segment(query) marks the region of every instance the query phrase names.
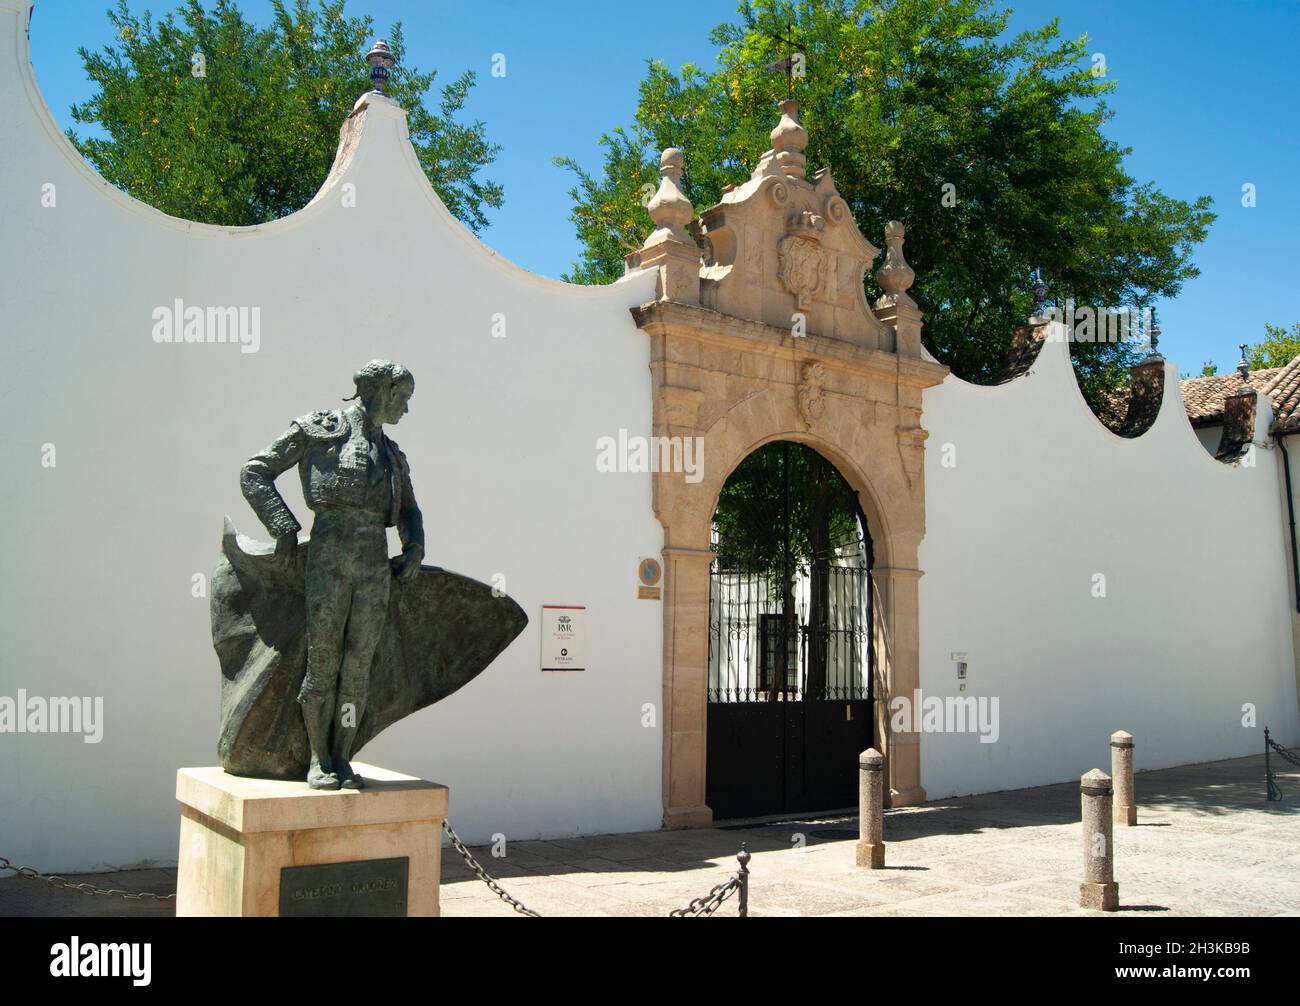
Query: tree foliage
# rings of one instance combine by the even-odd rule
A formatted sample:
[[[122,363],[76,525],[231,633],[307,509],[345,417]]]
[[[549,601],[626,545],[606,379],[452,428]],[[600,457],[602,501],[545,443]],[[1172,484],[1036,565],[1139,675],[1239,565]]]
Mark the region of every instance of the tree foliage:
[[[801,566],[817,562],[854,564],[870,553],[870,542],[865,542],[856,497],[834,466],[813,449],[793,442],[775,441],[754,450],[736,468],[723,485],[712,521],[716,539],[712,547],[722,567],[760,574],[776,585],[781,583],[788,566]]]
[[[1294,324],[1289,331],[1285,326],[1277,326],[1265,323],[1266,338],[1259,343],[1248,346],[1246,350],[1246,356],[1252,370],[1287,366],[1300,352],[1300,323]]]
[[[649,61],[633,123],[602,136],[606,162],[593,174],[568,158],[557,161],[575,171],[572,217],[583,248],[567,279],[587,283],[609,282],[622,274],[622,256],[644,239],[651,226],[641,201],[644,185],[657,183],[658,153],[667,146],[682,147],[686,161],[683,185],[698,211],[718,201],[725,185],[742,183],[767,147],[788,80],[763,68],[786,55],[787,25],[805,59],[805,76],[794,86],[809,137],[809,171],[829,167],[862,232],[880,245],[886,221],[899,218],[907,225],[906,256],[918,274],[913,293],[926,315],[925,341],[932,352],[967,380],[987,380],[1003,369],[1013,329],[1032,313],[1031,272],[1040,265],[1056,302],[1103,307],[1140,306],[1177,294],[1185,280],[1198,274],[1190,256],[1214,219],[1208,196],[1184,202],[1130,176],[1122,165],[1128,150],[1105,138],[1102,128],[1111,116],[1103,98],[1115,85],[1091,60],[1087,38],[1062,39],[1057,20],[1008,38],[1008,11],[988,0],[745,0],[735,21],[713,29],[717,70],[687,64],[675,73],[659,61]],[[1082,385],[1091,402],[1128,380],[1127,368],[1140,356],[1136,343],[1075,343],[1071,349]],[[867,295],[879,293],[868,276]]]
[[[258,28],[243,15],[234,0],[216,0],[208,9],[198,0],[188,0],[156,21],[148,11],[137,16],[121,0],[108,13],[117,41],[98,52],[78,50],[86,72],[98,90],[89,100],[72,108],[74,122],[99,126],[104,136],[68,134],[71,141],[107,180],[142,201],[175,216],[221,225],[252,225],[285,216],[307,204],[327,176],[335,154],[338,131],[357,99],[371,87],[364,57],[373,39],[373,18],[346,16],[344,0],[273,1],[272,25]],[[458,121],[476,76],[469,70],[441,89],[436,113],[424,104],[436,75],[406,64],[401,24],[396,23],[387,38],[398,60],[385,91],[409,113],[409,132],[421,166],[451,212],[476,232],[488,223],[485,210],[502,205],[502,188],[479,176],[500,150],[486,139],[484,123]]]

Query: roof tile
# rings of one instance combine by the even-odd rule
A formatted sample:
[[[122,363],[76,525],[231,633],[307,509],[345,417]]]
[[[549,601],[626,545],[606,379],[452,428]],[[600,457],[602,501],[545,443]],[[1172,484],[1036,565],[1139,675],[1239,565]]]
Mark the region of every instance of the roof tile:
[[[1188,417],[1193,425],[1209,425],[1223,421],[1224,398],[1241,386],[1241,376],[1234,371],[1227,374],[1181,380],[1180,385],[1181,394]],[[1249,372],[1249,384],[1258,391],[1267,393],[1267,385],[1281,372],[1288,368],[1265,368]],[[1288,367],[1297,365],[1294,359]]]
[[[1274,412],[1273,433],[1288,433],[1300,430],[1300,354],[1284,367],[1277,369],[1273,377],[1262,390],[1272,399]]]

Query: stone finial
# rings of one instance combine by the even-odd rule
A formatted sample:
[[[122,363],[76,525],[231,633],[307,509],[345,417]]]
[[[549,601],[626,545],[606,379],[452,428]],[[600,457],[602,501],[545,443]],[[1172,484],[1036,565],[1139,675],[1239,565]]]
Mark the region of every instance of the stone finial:
[[[804,153],[809,138],[807,132],[799,122],[797,117],[800,106],[799,100],[788,98],[780,103],[781,115],[779,122],[770,134],[775,161],[785,176],[801,179],[806,177],[806,159]]]
[[[396,65],[396,59],[393,55],[387,41],[380,38],[365,58],[370,67],[369,76],[374,90],[384,94],[384,87],[389,78],[391,68]]]
[[[904,258],[903,247],[905,232],[903,224],[898,221],[890,221],[885,227],[886,253],[885,262],[876,274],[877,281],[884,292],[881,301],[887,304],[904,304],[915,307],[915,303],[906,291],[912,286],[915,276],[914,271]]]
[[[678,148],[671,147],[664,150],[661,157],[661,183],[656,193],[647,205],[648,212],[657,229],[656,234],[662,237],[670,235],[676,240],[686,243],[694,243],[684,226],[694,218],[694,210],[690,201],[681,190],[680,183],[684,169],[684,156]]]
[[[664,150],[661,156],[661,180],[659,188],[646,206],[649,214],[656,227],[641,248],[625,257],[628,270],[655,269],[658,274],[656,299],[699,304],[701,251],[685,227],[694,217],[694,208],[680,188],[685,163],[681,150],[671,147]]]

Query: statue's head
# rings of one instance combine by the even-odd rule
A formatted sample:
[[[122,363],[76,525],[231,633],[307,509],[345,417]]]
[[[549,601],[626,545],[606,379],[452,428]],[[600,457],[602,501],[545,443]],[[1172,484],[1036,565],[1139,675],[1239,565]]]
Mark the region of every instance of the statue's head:
[[[356,389],[356,397],[361,399],[368,413],[382,423],[395,424],[408,412],[407,405],[414,391],[414,378],[410,371],[401,365],[389,360],[372,360],[356,372],[353,378]]]

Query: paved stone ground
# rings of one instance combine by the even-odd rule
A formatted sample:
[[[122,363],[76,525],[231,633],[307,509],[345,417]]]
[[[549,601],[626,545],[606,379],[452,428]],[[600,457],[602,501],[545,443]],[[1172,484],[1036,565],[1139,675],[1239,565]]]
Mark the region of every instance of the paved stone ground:
[[[511,842],[505,859],[493,859],[486,847],[472,850],[509,892],[543,915],[663,915],[701,895],[736,871],[735,854],[744,841],[751,853],[750,907],[752,916],[870,916],[1104,915],[1077,908],[1082,849],[1078,785],[1065,784],[929,803],[886,813],[887,869],[873,872],[854,866],[855,817],[560,840]],[[1137,774],[1135,786],[1139,805],[1139,826],[1116,829],[1116,875],[1123,915],[1300,915],[1300,771],[1278,772],[1285,801],[1267,805],[1263,798],[1263,756]],[[134,902],[55,891],[29,879],[0,879],[0,916],[170,914],[170,904]],[[452,849],[444,848],[442,907],[447,917],[514,915],[461,862]],[[132,890],[174,891],[175,870],[151,870],[68,878]],[[725,903],[718,915],[735,915],[735,898]],[[795,835],[804,835],[805,848],[797,850]]]
[[[887,869],[870,872],[854,865],[857,817],[782,822],[771,825],[511,843],[507,859],[492,859],[486,850],[472,850],[507,891],[543,915],[662,915],[700,895],[736,870],[735,852],[743,841],[751,853],[750,911],[753,916],[1010,916],[1107,915],[1078,908],[1083,849],[1077,783],[941,801],[886,813]],[[1138,827],[1116,829],[1116,871],[1123,914],[1214,915],[1300,915],[1300,773],[1278,774],[1285,801],[1265,804],[1261,756],[1137,774],[1135,784],[1139,808]],[[451,854],[444,859],[443,910],[448,917],[513,914]],[[735,915],[735,899],[725,902],[718,915]],[[796,850],[796,835],[804,835],[806,846]]]

